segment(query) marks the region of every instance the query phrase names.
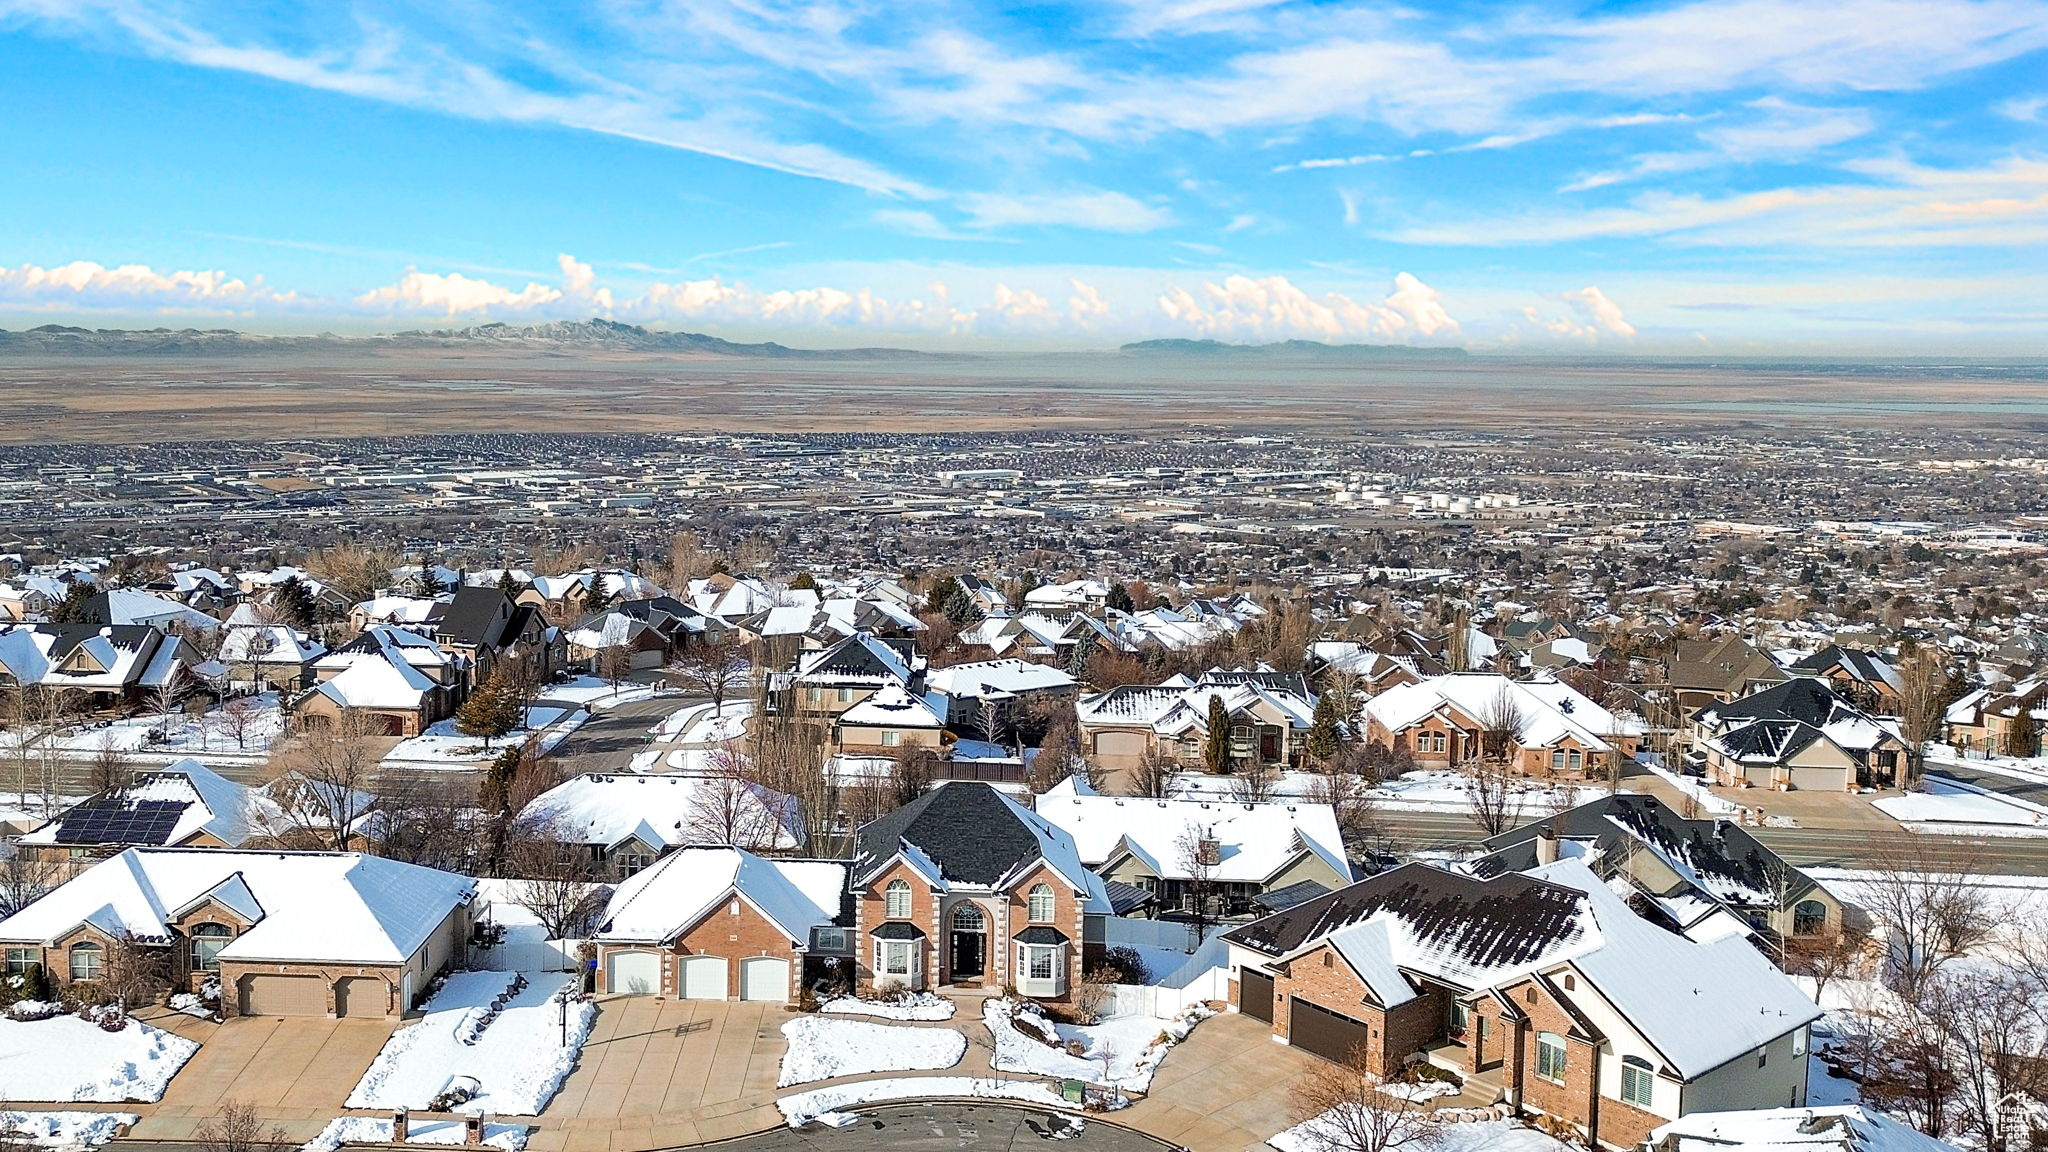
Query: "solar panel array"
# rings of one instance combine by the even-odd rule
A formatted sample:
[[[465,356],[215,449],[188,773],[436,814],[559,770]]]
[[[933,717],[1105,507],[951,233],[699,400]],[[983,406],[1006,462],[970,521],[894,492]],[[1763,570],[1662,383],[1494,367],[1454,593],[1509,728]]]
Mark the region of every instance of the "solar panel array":
[[[129,801],[110,799],[104,802],[83,804],[61,817],[55,836],[56,842],[62,844],[119,844],[160,845],[165,843],[189,805],[183,801],[151,800]]]

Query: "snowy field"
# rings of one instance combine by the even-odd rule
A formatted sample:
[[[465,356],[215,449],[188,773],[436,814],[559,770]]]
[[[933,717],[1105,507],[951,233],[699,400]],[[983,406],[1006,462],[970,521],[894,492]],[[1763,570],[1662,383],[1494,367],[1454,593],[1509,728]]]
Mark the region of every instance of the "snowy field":
[[[909,1077],[866,1081],[808,1091],[777,1099],[777,1106],[792,1129],[816,1121],[836,1124],[845,1110],[868,1104],[910,1099],[968,1098],[1019,1101],[1052,1108],[1073,1108],[1043,1083],[964,1077]]]
[[[566,1043],[554,994],[578,980],[578,975],[528,974],[531,984],[511,998],[496,1019],[484,1022],[487,1007],[515,980],[515,974],[502,972],[457,972],[425,1006],[426,1017],[395,1032],[346,1101],[346,1107],[368,1109],[423,1108],[457,1076],[473,1077],[480,1085],[479,1095],[458,1107],[464,1113],[539,1115],[573,1067],[598,1012],[588,1001],[568,1005]]]
[[[39,1148],[60,1149],[93,1149],[108,1143],[140,1119],[136,1114],[68,1111],[0,1111],[0,1132],[20,1133],[31,1144]]]
[[[1948,824],[1964,826],[1953,830],[1983,834],[2005,834],[2026,833],[2048,836],[2048,809],[2014,798],[1989,794],[1929,775],[1926,791],[1873,800],[1871,805],[1909,827],[1916,825]]]
[[[1473,809],[1465,775],[1452,770],[1420,770],[1381,783],[1367,792],[1375,807],[1391,811],[1427,811],[1468,813]],[[1605,786],[1562,784],[1547,786],[1529,780],[1524,796],[1524,806],[1531,814],[1572,807],[1605,795]],[[1180,772],[1173,777],[1168,790],[1171,798],[1226,801],[1233,799],[1233,781],[1229,777]],[[1272,793],[1276,799],[1299,799],[1312,796],[1320,778],[1318,773],[1283,772],[1273,784]]]
[[[996,1043],[992,1064],[997,1070],[1082,1080],[1128,1091],[1145,1091],[1169,1050],[1210,1014],[1206,1008],[1191,1010],[1172,1022],[1138,1015],[1113,1017],[1091,1026],[1054,1024],[1041,1015],[1036,1017],[1041,1027],[1051,1026],[1063,1046],[1054,1048],[1019,1030],[1013,1019],[1020,1009],[1009,1001],[991,999],[984,1003],[983,1018]],[[1075,1043],[1083,1048],[1083,1056],[1071,1055],[1065,1048]]]
[[[217,708],[195,717],[178,710],[167,717],[154,713],[113,721],[104,726],[84,725],[60,730],[49,741],[68,758],[90,757],[105,748],[128,753],[147,752],[178,756],[209,754],[263,755],[282,733],[283,721],[275,692],[269,692],[245,697],[241,739],[237,741],[227,710]],[[24,733],[0,730],[0,748],[16,748]],[[165,739],[152,742],[151,732],[162,730]]]
[[[544,685],[537,695],[544,701],[586,704],[599,709],[624,702],[647,699],[675,690],[649,685],[623,682],[616,685],[605,679],[581,674],[563,683]]]
[[[172,1077],[198,1051],[199,1043],[132,1019],[120,1032],[106,1032],[96,1025],[68,1014],[37,1021],[19,1021],[0,1016],[0,1089],[8,1100],[43,1102],[154,1102],[160,1099]]]
[[[900,1004],[859,999],[849,996],[827,1001],[820,1006],[819,1011],[826,1014],[855,1015],[903,1021],[941,1021],[951,1019],[956,1015],[957,1005],[953,1000],[933,993],[925,992],[913,994]]]
[[[941,1069],[953,1067],[966,1055],[967,1037],[953,1029],[898,1026],[807,1016],[801,1016],[784,1024],[781,1030],[788,1043],[777,1084],[779,1088],[847,1076],[880,1072]]]
[[[526,709],[524,722],[521,727],[487,742],[483,738],[460,733],[453,718],[431,724],[421,735],[402,740],[385,755],[384,761],[420,765],[437,763],[468,767],[493,758],[533,736],[536,732],[558,723],[571,715],[572,709],[558,706],[538,705]]]
[[[1435,1129],[1435,1138],[1429,1145],[1430,1152],[1571,1152],[1573,1147],[1512,1120],[1442,1124]],[[1324,1143],[1314,1138],[1314,1128],[1324,1120],[1319,1117],[1283,1131],[1266,1142],[1280,1152],[1318,1152]]]
[[[387,1144],[392,1142],[394,1127],[392,1119],[369,1117],[342,1117],[331,1121],[318,1135],[300,1147],[300,1152],[334,1152],[345,1144]],[[453,1121],[430,1121],[414,1119],[408,1125],[407,1145],[463,1145],[465,1141],[465,1124]],[[518,1152],[526,1146],[529,1133],[527,1126],[492,1123],[484,1127],[483,1146],[509,1152]]]

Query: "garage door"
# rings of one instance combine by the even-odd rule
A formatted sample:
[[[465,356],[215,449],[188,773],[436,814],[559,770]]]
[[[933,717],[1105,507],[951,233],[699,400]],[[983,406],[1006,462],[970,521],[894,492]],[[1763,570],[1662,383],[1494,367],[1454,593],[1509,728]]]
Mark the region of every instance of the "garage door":
[[[741,961],[741,999],[785,1003],[789,997],[789,961],[771,958],[755,958]]]
[[[382,1018],[388,1014],[388,984],[382,977],[348,977],[336,982],[336,1013],[342,1017],[371,1017]]]
[[[1245,967],[1240,974],[1240,1010],[1243,1014],[1271,1024],[1273,1018],[1274,979],[1271,975]]]
[[[656,953],[643,951],[611,952],[607,958],[606,992],[614,994],[643,995],[657,995],[660,991],[660,956]]]
[[[1099,756],[1138,757],[1146,752],[1148,745],[1147,737],[1142,733],[1123,731],[1104,731],[1094,735],[1094,753]]]
[[[723,957],[687,957],[679,962],[682,999],[722,1000],[727,998],[727,965]]]
[[[1340,1062],[1346,1061],[1354,1049],[1370,1046],[1370,1032],[1367,1024],[1295,998],[1290,1001],[1289,1040],[1294,1046],[1330,1060]]]
[[[278,1015],[325,1016],[328,1010],[326,981],[314,976],[264,975],[244,975],[239,982],[239,1010],[243,1016]]]

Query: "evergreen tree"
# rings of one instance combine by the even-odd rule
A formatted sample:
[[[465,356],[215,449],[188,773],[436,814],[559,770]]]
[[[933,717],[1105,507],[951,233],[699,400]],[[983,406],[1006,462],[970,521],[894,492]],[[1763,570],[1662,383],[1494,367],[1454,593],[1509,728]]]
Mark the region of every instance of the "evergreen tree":
[[[1134,610],[1134,601],[1127,587],[1119,582],[1112,582],[1109,587],[1106,598],[1106,607],[1127,613]]]
[[[1091,630],[1082,632],[1070,649],[1068,657],[1066,671],[1078,679],[1085,678],[1088,665],[1097,649],[1097,635]]]
[[[95,593],[92,585],[80,580],[67,581],[65,596],[49,613],[51,621],[61,623],[78,623],[87,622],[87,603]]]
[[[1206,721],[1207,732],[1204,747],[1204,764],[1206,771],[1212,774],[1228,774],[1232,769],[1230,750],[1230,722],[1228,713],[1221,696],[1212,694],[1209,698]]]
[[[420,596],[427,598],[436,597],[450,590],[440,578],[433,564],[424,555],[420,560],[417,584]]]
[[[1334,759],[1342,748],[1343,735],[1336,692],[1325,691],[1318,697],[1310,729],[1306,737],[1305,750],[1317,762],[1327,763]]]
[[[816,589],[818,585],[815,576],[807,570],[799,573],[789,582],[789,589],[796,590]]]
[[[468,698],[456,713],[456,727],[462,734],[483,737],[487,750],[492,739],[516,730],[524,718],[524,709],[516,681],[516,661],[502,659],[495,664],[489,676]]]
[[[965,625],[975,618],[976,612],[974,599],[959,581],[949,579],[940,603],[940,610],[950,622],[956,625]]]
[[[497,588],[509,598],[516,598],[521,588],[520,584],[512,574],[510,569],[502,570],[497,583]]]
[[[2033,757],[2039,754],[2039,738],[2038,727],[2028,704],[2024,700],[2006,729],[2006,754],[2015,757]]]
[[[288,577],[277,585],[272,600],[273,609],[282,622],[298,628],[311,628],[315,622],[317,605],[311,589],[296,575]]]
[[[509,804],[514,781],[523,760],[523,750],[515,747],[506,750],[496,757],[488,767],[480,783],[479,804],[485,813],[503,813]]]

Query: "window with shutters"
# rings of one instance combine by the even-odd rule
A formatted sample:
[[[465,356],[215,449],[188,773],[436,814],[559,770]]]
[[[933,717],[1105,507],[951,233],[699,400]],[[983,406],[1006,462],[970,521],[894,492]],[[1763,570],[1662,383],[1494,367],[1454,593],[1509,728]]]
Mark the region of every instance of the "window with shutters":
[[[1537,1036],[1537,1074],[1540,1078],[1562,1084],[1566,1073],[1566,1044],[1562,1037],[1546,1032]]]
[[[1621,1072],[1621,1098],[1624,1103],[1647,1109],[1652,1106],[1654,1074],[1650,1064],[1642,1058],[1633,1055],[1624,1057]]]
[[[885,890],[885,916],[889,919],[908,919],[911,915],[911,887],[905,880],[897,879],[889,883]]]

